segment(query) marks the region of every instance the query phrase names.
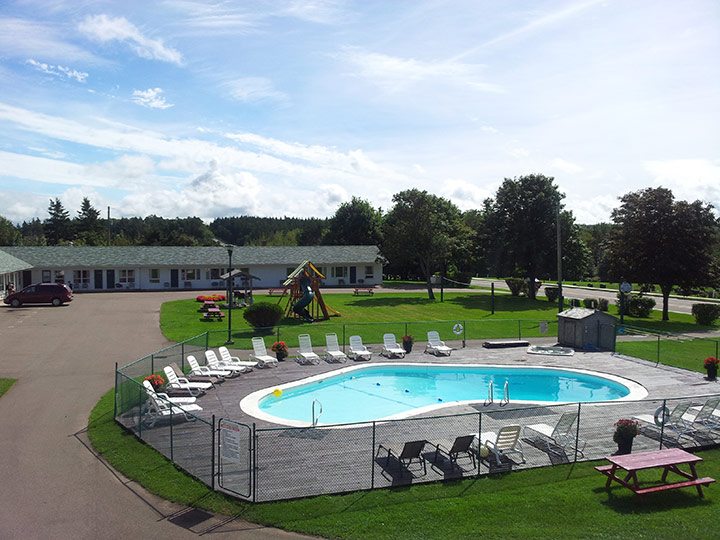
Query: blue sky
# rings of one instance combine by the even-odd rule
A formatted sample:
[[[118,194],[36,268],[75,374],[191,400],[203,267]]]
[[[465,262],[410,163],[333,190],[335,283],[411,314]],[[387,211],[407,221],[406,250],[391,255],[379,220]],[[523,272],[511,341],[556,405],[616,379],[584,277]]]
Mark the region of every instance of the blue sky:
[[[462,209],[479,208],[505,178],[536,172],[555,177],[579,223],[606,222],[622,193],[658,185],[672,188],[677,198],[720,203],[720,4],[714,0],[504,1],[340,0],[214,1],[187,0],[141,1],[25,0],[0,4],[0,214],[14,221],[46,216],[49,198],[59,197],[73,215],[86,195],[103,212],[111,205],[113,217],[141,215],[217,217],[235,215],[326,217],[355,195],[387,210],[394,192],[416,187],[450,199]]]

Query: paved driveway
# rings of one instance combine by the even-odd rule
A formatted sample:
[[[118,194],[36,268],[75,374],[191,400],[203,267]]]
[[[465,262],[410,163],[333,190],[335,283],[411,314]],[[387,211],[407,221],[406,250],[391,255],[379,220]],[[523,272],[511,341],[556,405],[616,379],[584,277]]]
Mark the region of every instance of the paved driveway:
[[[2,539],[127,538],[191,538],[219,521],[215,517],[190,531],[169,521],[173,513],[182,509],[146,494],[137,486],[119,478],[89,451],[83,443],[84,435],[75,435],[86,427],[89,413],[100,397],[112,386],[115,362],[122,364],[165,346],[166,342],[159,330],[159,307],[165,300],[186,297],[188,293],[101,293],[77,295],[71,305],[60,307],[26,307],[14,309],[0,305],[0,376],[19,380],[0,400],[0,535]],[[234,521],[214,530],[212,537],[231,538],[287,538],[299,536],[240,522]]]

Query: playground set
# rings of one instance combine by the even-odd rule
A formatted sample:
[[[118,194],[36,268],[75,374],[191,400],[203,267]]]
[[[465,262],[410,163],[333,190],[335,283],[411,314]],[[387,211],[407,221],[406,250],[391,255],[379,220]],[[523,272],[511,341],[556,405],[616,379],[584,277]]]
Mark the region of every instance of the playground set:
[[[340,316],[340,313],[325,304],[320,288],[321,280],[326,278],[310,261],[306,260],[290,273],[283,283],[284,291],[278,303],[282,302],[287,294],[287,302],[285,310],[286,316],[301,318],[308,322],[321,319],[325,320],[332,316]]]

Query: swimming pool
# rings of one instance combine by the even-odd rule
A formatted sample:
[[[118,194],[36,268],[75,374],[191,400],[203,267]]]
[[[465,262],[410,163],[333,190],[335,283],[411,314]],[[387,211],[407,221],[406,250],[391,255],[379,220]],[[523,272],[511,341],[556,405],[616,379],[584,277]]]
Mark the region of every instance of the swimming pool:
[[[393,363],[354,366],[257,391],[245,397],[240,403],[241,408],[249,414],[271,422],[295,426],[312,425],[314,401],[316,413],[322,408],[318,424],[350,423],[401,418],[449,406],[482,402],[488,398],[489,382],[493,381],[495,402],[501,401],[506,380],[511,403],[549,404],[642,399],[648,392],[635,382],[615,376],[585,370],[491,365]]]

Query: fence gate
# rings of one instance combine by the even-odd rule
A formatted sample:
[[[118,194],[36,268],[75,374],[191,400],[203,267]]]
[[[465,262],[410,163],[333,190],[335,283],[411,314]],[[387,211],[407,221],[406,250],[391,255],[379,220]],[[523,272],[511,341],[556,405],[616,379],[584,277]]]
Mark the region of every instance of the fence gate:
[[[218,423],[218,484],[221,488],[244,498],[250,498],[252,493],[252,430],[250,426],[225,419],[221,419]]]

